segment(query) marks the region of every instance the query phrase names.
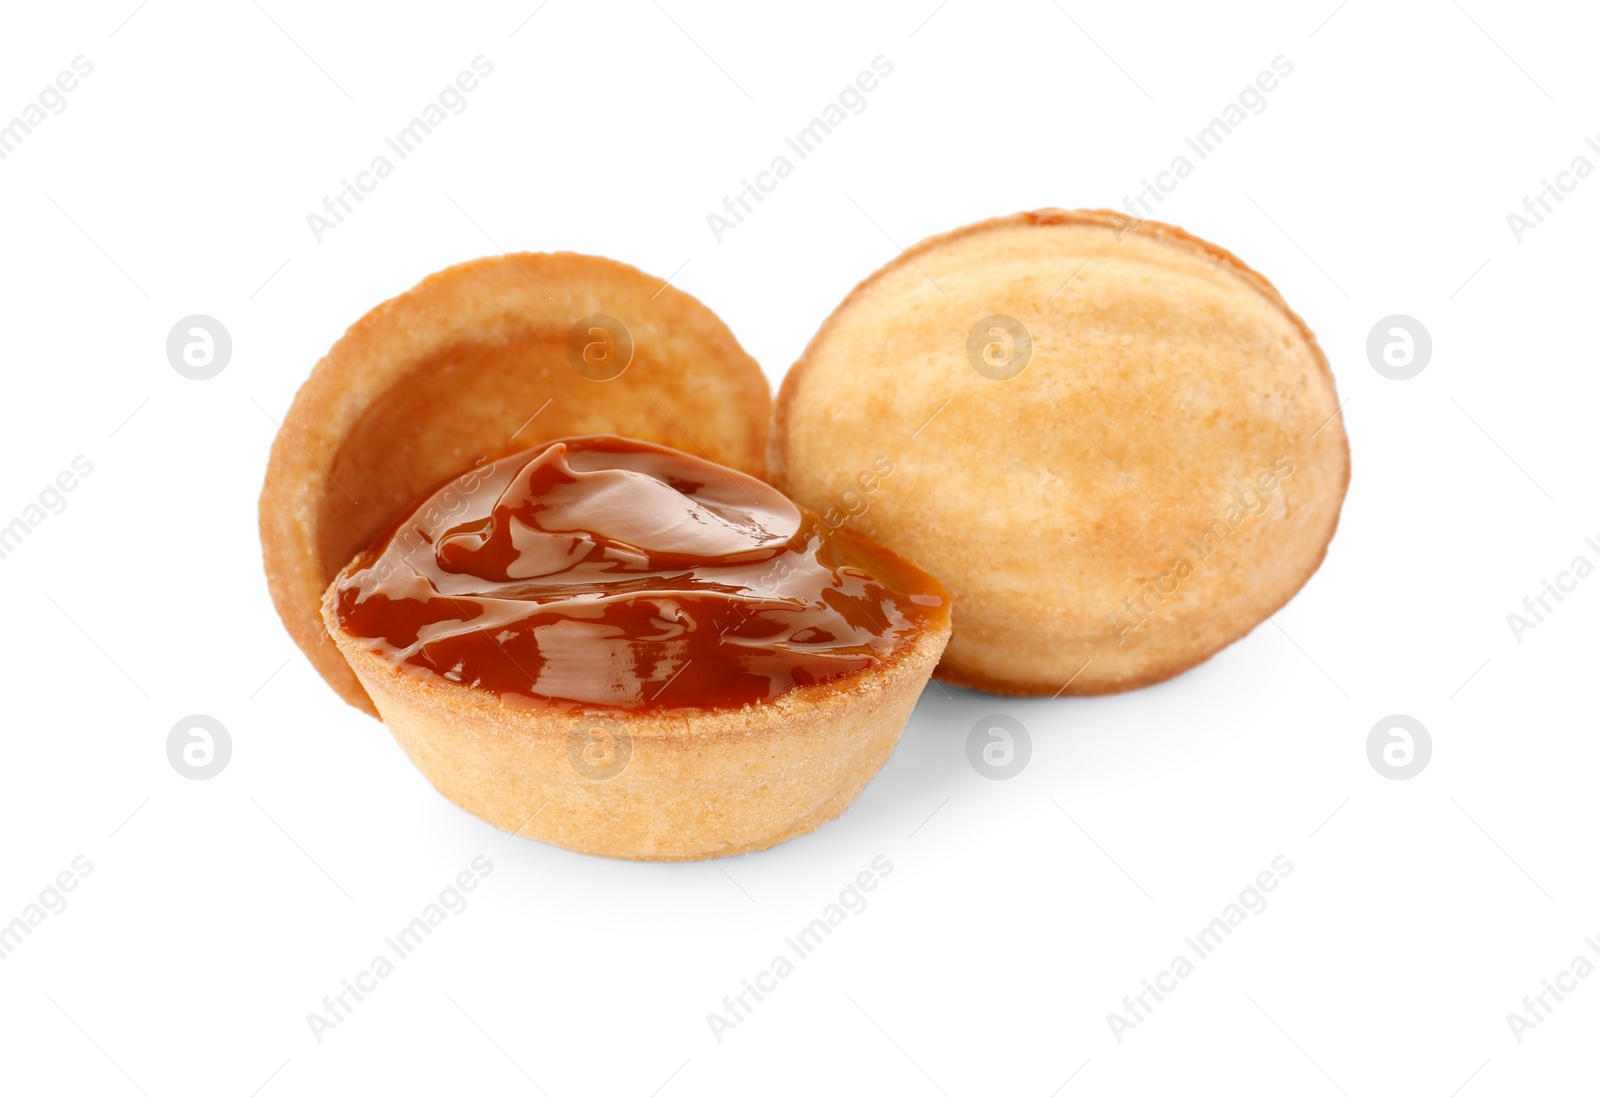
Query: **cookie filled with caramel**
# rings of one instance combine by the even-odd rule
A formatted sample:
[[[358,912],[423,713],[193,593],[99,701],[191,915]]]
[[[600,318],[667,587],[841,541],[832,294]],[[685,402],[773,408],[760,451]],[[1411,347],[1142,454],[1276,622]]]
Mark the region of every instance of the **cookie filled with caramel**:
[[[940,583],[898,556],[817,517],[754,476],[666,447],[610,435],[562,439],[474,467],[438,489],[341,570],[322,601],[327,630],[403,747],[446,796],[504,828],[588,852],[665,860],[758,849],[812,828],[844,809],[886,759],[949,637],[949,599]]]

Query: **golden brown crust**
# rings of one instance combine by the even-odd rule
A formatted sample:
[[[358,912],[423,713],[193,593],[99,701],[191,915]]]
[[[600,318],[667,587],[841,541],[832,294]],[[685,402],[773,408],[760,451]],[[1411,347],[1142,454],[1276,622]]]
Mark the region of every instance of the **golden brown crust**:
[[[775,483],[805,506],[824,507],[848,490],[857,467],[882,452],[897,468],[852,525],[939,576],[955,596],[956,630],[937,675],[952,682],[1000,692],[1041,695],[1106,693],[1162,681],[1208,658],[1285,604],[1319,566],[1333,535],[1349,476],[1348,450],[1329,367],[1313,335],[1267,280],[1230,253],[1174,227],[1104,211],[1043,210],[980,222],[921,242],[859,284],[824,323],[782,384],[769,460]],[[969,326],[990,315],[1017,316],[1033,335],[1033,360],[1024,372],[1006,381],[987,380],[968,365],[962,344]],[[1281,456],[1293,466],[1238,527],[1217,524],[1232,500]],[[1203,558],[1190,545],[1195,535],[1220,546]],[[1190,564],[1182,579],[1170,578],[1178,557]]]
[[[769,701],[733,709],[645,711],[593,716],[563,712],[539,704],[509,705],[492,694],[426,673],[411,673],[339,630],[331,585],[322,610],[330,632],[401,746],[444,797],[504,830],[590,854],[641,860],[690,860],[760,850],[813,829],[841,813],[887,760],[949,637],[949,620],[942,617],[903,648],[870,670],[824,684],[795,688]]]
[[[583,255],[519,253],[476,260],[448,268],[366,314],[336,343],[299,391],[273,446],[259,512],[268,585],[285,627],[330,685],[348,702],[376,716],[376,709],[322,628],[317,606],[331,578],[390,522],[446,479],[472,466],[559,436],[607,432],[668,445],[762,476],[771,403],[767,381],[722,322],[696,299],[623,263]],[[614,317],[630,332],[635,350],[625,373],[604,382],[579,373],[568,358],[567,339],[578,320],[598,314]]]

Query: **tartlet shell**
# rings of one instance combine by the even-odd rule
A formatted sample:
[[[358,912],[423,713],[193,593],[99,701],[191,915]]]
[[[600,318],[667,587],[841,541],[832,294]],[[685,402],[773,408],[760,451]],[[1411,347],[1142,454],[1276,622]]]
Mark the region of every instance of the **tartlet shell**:
[[[442,270],[358,319],[320,362],[299,391],[273,444],[258,515],[269,590],[288,632],[328,683],[349,703],[377,716],[371,700],[322,627],[319,601],[333,576],[385,529],[446,480],[485,461],[564,435],[608,433],[658,442],[762,477],[771,411],[770,388],[758,366],[718,318],[694,297],[620,262],[585,255],[516,253],[470,261]],[[597,313],[614,317],[626,326],[636,347],[631,366],[614,380],[590,380],[570,365],[565,342],[577,321]]]
[[[918,243],[857,285],[822,326],[781,384],[769,462],[774,483],[802,505],[821,510],[850,495],[860,471],[884,455],[897,467],[850,526],[939,576],[954,596],[956,629],[936,676],[958,684],[1019,695],[1106,694],[1163,681],[1211,657],[1281,608],[1318,569],[1335,530],[1349,478],[1349,451],[1331,372],[1313,334],[1266,279],[1229,252],[1171,226],[1111,212],[1046,209],[983,221]],[[1118,636],[1111,614],[1127,615],[1124,598],[1168,573],[1190,536],[1210,528],[1231,493],[1280,456],[1289,456],[1297,471],[1281,483],[1272,519],[1247,528],[1157,604],[1145,623]],[[992,315],[1015,316],[1033,333],[1033,361],[1010,381],[987,380],[969,365],[963,344],[970,327]],[[1197,394],[1193,414],[1146,383],[1155,375],[1162,384]],[[1207,388],[1250,396],[1239,405],[1207,406]],[[1103,332],[1122,340],[1124,359],[1093,342]],[[1147,266],[1143,274],[1119,269],[1120,259]]]

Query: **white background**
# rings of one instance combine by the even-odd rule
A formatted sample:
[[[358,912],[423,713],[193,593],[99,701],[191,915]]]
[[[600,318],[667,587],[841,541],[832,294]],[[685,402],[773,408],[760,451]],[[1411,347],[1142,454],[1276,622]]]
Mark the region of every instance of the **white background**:
[[[1594,10],[1539,2],[1093,5],[1085,2],[757,5],[570,1],[341,8],[292,0],[16,7],[0,40],[0,120],[9,118],[81,53],[95,70],[0,167],[4,379],[0,524],[14,519],[77,454],[94,470],[1,566],[6,744],[0,788],[0,922],[16,916],[78,854],[94,869],[0,967],[0,1086],[14,1092],[205,1094],[386,1092],[1080,1094],[1169,1093],[1523,1094],[1593,1092],[1600,977],[1590,978],[1519,1044],[1505,1018],[1599,936],[1594,675],[1600,578],[1591,578],[1518,643],[1505,617],[1600,535],[1594,485],[1596,176],[1518,243],[1505,216],[1600,136]],[[1294,73],[1161,207],[1160,216],[1232,249],[1271,278],[1322,339],[1346,405],[1354,474],[1340,529],[1318,576],[1275,620],[1200,668],[1159,687],[1097,700],[1022,701],[930,685],[888,766],[842,818],[770,852],[713,863],[650,865],[597,860],[503,835],[436,796],[379,725],[334,698],[279,626],[262,578],[254,508],[275,426],[313,363],[356,316],[441,266],[506,248],[606,254],[673,281],[719,312],[775,383],[853,283],[924,235],[1034,206],[1118,206],[1280,54]],[[442,927],[319,1045],[305,1020],[479,853],[494,863],[467,910]],[[494,73],[343,225],[316,243],[305,218],[480,53]],[[895,868],[854,916],[719,1044],[705,1020],[879,853]],[[894,74],[736,230],[717,243],[705,218],[880,54]],[[1105,1020],[1280,853],[1295,869],[1248,922],[1119,1044]],[[1433,360],[1414,381],[1386,381],[1366,361],[1368,330],[1395,312],[1418,317],[1433,334]],[[186,781],[166,759],[168,729],[192,712],[217,717],[232,733],[232,762],[211,781]],[[201,312],[232,332],[233,359],[214,381],[183,380],[164,356],[168,329]],[[985,780],[966,761],[968,729],[1001,712],[1031,729],[1032,762],[1012,781]],[[1367,761],[1368,730],[1394,712],[1425,723],[1435,752],[1419,777],[1389,781]]]

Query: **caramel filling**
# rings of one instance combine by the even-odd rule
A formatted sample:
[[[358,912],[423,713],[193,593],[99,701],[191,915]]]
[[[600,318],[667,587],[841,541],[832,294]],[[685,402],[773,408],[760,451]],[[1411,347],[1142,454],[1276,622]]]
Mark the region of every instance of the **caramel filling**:
[[[937,581],[886,550],[828,525],[759,479],[674,450],[608,435],[564,439],[477,467],[441,488],[347,568],[335,582],[338,626],[396,664],[490,692],[511,703],[534,702],[587,711],[732,707],[772,699],[795,687],[831,681],[877,666],[950,611],[948,597]]]

